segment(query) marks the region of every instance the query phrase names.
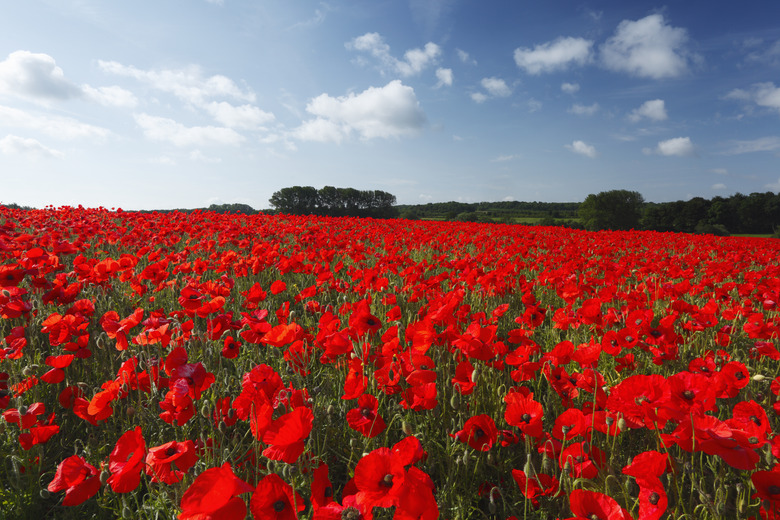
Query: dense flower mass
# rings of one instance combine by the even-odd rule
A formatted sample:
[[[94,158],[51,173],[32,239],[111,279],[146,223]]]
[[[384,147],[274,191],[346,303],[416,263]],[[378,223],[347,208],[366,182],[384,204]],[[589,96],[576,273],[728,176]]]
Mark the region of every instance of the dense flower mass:
[[[137,213],[79,208],[19,210],[0,207],[0,445],[0,502],[7,517],[73,518],[94,517],[209,519],[322,519],[553,518],[643,520],[695,518],[780,518],[780,436],[776,433],[780,411],[780,310],[780,240],[635,232],[584,232],[548,227],[267,215],[222,215],[206,212]]]

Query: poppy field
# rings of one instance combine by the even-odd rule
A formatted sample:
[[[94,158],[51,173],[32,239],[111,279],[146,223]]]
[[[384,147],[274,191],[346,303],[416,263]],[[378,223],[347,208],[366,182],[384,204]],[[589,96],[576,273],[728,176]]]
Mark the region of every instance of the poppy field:
[[[207,212],[140,213],[71,207],[25,210],[0,208],[0,518],[279,519],[562,519],[615,520],[755,518],[780,518],[780,439],[778,425],[780,382],[780,240],[646,232],[590,232],[548,227],[278,215],[223,215]]]

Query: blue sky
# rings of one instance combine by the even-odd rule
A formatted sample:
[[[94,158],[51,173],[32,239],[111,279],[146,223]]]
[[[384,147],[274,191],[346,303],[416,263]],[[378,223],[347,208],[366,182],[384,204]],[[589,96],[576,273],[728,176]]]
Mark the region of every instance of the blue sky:
[[[590,193],[613,189],[634,189],[655,202],[780,190],[780,3],[772,1],[577,2],[553,0],[547,2],[440,0],[183,0],[116,2],[89,0],[30,0],[4,3],[0,25],[0,202],[42,206],[79,205],[141,209],[187,207],[239,202],[266,209],[272,192],[294,185],[349,187],[389,191],[403,204],[449,201],[581,201]]]

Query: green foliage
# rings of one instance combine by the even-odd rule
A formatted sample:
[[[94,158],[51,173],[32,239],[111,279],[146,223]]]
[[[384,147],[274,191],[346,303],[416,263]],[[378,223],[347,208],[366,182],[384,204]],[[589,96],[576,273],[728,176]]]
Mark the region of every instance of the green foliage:
[[[618,230],[638,229],[641,215],[641,209],[644,202],[642,195],[635,191],[621,190],[612,190],[595,194],[589,194],[578,210],[586,230],[601,230],[605,229]]]
[[[270,204],[280,213],[303,215],[352,216],[378,218],[392,218],[398,216],[398,210],[394,207],[396,200],[395,195],[379,190],[357,190],[353,188],[337,188],[330,186],[326,186],[319,190],[309,186],[292,186],[275,192],[269,200]]]

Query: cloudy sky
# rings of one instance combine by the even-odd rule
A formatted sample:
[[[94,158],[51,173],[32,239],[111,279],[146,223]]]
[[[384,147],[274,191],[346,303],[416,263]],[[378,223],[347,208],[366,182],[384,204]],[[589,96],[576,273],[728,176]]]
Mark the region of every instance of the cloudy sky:
[[[37,206],[83,205],[140,209],[187,207],[239,202],[266,209],[272,192],[293,184],[387,190],[405,204],[445,201],[581,201],[590,193],[613,189],[637,190],[650,202],[780,190],[780,1],[605,1],[331,0],[182,0],[114,2],[95,0],[29,0],[4,3],[0,26],[0,202]]]

